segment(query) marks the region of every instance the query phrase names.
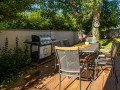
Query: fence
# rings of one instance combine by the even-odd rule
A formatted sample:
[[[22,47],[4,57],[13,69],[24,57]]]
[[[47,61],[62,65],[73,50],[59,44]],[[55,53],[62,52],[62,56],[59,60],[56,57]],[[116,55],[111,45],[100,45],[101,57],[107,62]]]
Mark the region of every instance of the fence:
[[[113,30],[102,31],[101,34],[101,39],[106,39],[104,38],[109,39],[114,37],[118,37],[116,38],[120,37],[120,29],[111,29]]]
[[[0,47],[1,49],[4,45],[6,36],[8,38],[8,42],[9,48],[14,48],[15,46],[15,40],[17,36],[19,39],[19,45],[22,49],[24,47],[24,43],[22,43],[26,40],[31,41],[31,36],[34,35],[41,35],[46,34],[50,35],[52,31],[53,33],[54,31],[54,39],[59,40],[68,39],[71,45],[77,42],[78,42],[77,31],[61,31],[47,30],[0,30],[1,31],[0,36]]]
[[[26,40],[31,41],[31,36],[34,35],[38,35],[42,34],[40,35],[46,34],[50,35],[52,31],[54,34],[54,39],[59,40],[68,39],[71,45],[78,42],[78,40],[77,31],[63,31],[47,30],[16,30],[10,29],[12,30],[0,30],[1,34],[0,32],[0,47],[1,49],[4,45],[6,36],[8,38],[9,48],[14,48],[15,46],[15,40],[17,36],[19,39],[19,45],[22,49],[24,45],[23,41],[24,42]],[[101,38],[111,38],[115,36],[116,37],[120,37],[120,29],[114,29],[116,30],[112,30],[102,31],[101,34]]]

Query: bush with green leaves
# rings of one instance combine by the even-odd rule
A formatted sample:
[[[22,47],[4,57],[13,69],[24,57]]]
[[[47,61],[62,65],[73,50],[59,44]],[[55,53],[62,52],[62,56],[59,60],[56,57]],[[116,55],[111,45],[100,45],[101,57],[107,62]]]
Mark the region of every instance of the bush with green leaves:
[[[2,82],[7,76],[8,75],[13,74],[13,75],[20,71],[22,68],[27,67],[27,65],[30,61],[31,63],[31,60],[28,55],[28,47],[29,46],[25,45],[24,49],[22,49],[20,48],[18,42],[19,40],[16,36],[16,47],[13,49],[9,49],[8,46],[8,38],[6,38],[5,42],[5,46],[1,49],[0,60],[0,82]]]
[[[67,13],[65,17],[62,13],[61,13],[48,10],[37,10],[36,8],[36,10],[29,12],[27,12],[20,14],[21,18],[18,18],[14,20],[10,21],[8,21],[0,23],[0,28],[3,29],[26,29],[41,30],[77,30],[76,19],[72,16],[74,15],[68,14]]]

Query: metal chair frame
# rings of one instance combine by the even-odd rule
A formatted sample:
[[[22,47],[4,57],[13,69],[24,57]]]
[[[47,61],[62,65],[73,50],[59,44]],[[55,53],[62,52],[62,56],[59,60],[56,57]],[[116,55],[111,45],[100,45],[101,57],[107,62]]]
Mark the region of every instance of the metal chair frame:
[[[58,64],[58,63],[57,60],[58,62],[55,52],[56,54],[55,47],[56,46],[61,46],[61,42],[59,40],[53,41],[52,44],[54,50],[55,58],[55,70]]]
[[[110,66],[111,64],[112,66],[113,71],[112,69],[114,75],[115,69],[115,57],[117,53],[117,51],[119,47],[119,42],[115,40],[114,40],[112,44],[110,56],[112,58],[108,59],[105,59],[105,57],[98,56],[95,60],[95,72],[94,79],[95,81],[96,73],[98,65],[100,65],[102,70],[103,70],[102,67],[102,66],[109,65],[109,62],[111,62]]]
[[[105,46],[101,46],[102,48],[106,48],[111,50],[106,52],[107,53],[101,52],[99,53],[103,54],[107,56],[111,56],[110,57],[112,56],[112,51],[114,47],[115,42],[116,40],[114,38],[112,43],[111,48],[109,48]]]
[[[58,63],[59,63],[59,90],[61,89],[61,75],[64,75],[64,76],[69,76],[69,77],[79,77],[79,85],[80,85],[80,88],[79,89],[81,90],[81,73],[84,68],[84,65],[82,63],[80,63],[80,56],[79,55],[78,47],[58,47],[57,46],[55,48],[56,49],[56,55],[58,59]],[[69,60],[68,60],[69,58],[67,58],[67,61],[65,57],[68,57],[68,54],[66,54],[67,51],[69,53],[69,52],[76,52],[77,54],[75,54],[76,57],[73,59],[78,60],[77,62],[78,62],[76,66],[76,61],[73,62]],[[71,66],[74,66],[74,67],[72,67],[72,70],[70,69],[70,70],[67,70],[69,68],[69,65],[68,66],[66,66],[67,64],[72,64],[72,65],[70,65],[70,68],[71,68]],[[65,51],[64,56],[61,55],[61,52],[64,52]],[[77,66],[77,70],[75,70]],[[67,67],[66,69],[65,67]],[[72,70],[74,70],[73,72]],[[69,61],[69,62],[66,62]],[[63,62],[65,62],[63,63]],[[65,64],[63,65],[63,64]],[[65,65],[65,67],[64,66]],[[63,53],[62,54],[63,54]],[[76,59],[75,58],[76,58]],[[77,75],[76,75],[77,74]]]

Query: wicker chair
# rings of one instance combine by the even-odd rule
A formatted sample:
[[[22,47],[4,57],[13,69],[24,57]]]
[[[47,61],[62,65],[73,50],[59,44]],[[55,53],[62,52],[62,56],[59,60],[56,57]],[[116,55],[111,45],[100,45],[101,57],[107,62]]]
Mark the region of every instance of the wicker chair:
[[[58,46],[55,47],[56,51],[56,55],[58,59],[59,67],[59,90],[61,89],[61,75],[63,75],[71,77],[79,77],[79,81],[80,89],[81,90],[81,73],[84,68],[84,64],[80,63],[80,61],[78,47],[56,47]]]
[[[52,42],[53,51],[55,52],[55,46],[61,46],[61,42],[58,40]],[[58,62],[56,61],[58,61],[56,57],[56,53],[55,56],[55,70],[58,64]]]
[[[67,39],[63,39],[65,40],[61,40],[63,41],[63,45],[66,47],[70,47],[70,43],[69,42]]]
[[[120,43],[117,41],[115,39],[112,45],[110,55],[110,59],[108,59],[105,57],[103,57],[99,55],[98,56],[95,60],[95,66],[96,64],[95,69],[95,73],[94,80],[96,76],[96,73],[98,65],[100,65],[102,70],[103,70],[102,67],[103,66],[108,65],[112,65],[113,72],[114,74],[115,68],[115,57],[117,53],[119,46]]]

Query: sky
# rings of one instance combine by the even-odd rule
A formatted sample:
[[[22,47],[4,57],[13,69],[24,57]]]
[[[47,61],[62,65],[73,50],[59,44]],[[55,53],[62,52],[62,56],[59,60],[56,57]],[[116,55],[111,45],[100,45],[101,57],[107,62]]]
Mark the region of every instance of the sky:
[[[40,8],[40,5],[36,4],[32,5],[32,8]]]
[[[40,5],[36,4],[32,5],[32,8],[40,8]],[[120,7],[120,0],[119,1],[119,9]],[[108,0],[111,1],[113,0]]]

